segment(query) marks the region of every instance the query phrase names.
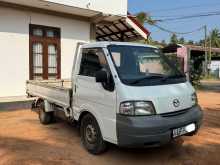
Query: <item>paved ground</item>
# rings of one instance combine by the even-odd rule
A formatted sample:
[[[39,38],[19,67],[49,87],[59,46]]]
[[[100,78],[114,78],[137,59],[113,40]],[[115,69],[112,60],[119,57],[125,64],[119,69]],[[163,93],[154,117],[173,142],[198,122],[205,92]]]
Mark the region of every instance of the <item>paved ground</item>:
[[[124,164],[128,165],[141,164],[148,164],[152,165],[163,164],[175,165],[173,164],[194,165],[198,164],[205,165],[215,165],[220,164],[220,93],[208,92],[199,92],[199,99],[200,103],[204,109],[205,116],[202,128],[197,136],[180,138],[175,142],[168,146],[152,149],[120,149],[114,146],[111,146],[108,152],[100,156],[94,156],[87,153],[81,145],[78,131],[64,122],[60,122],[47,126],[40,125],[36,114],[28,110],[8,111],[4,111],[0,112],[0,165],[27,165],[31,164],[42,165],[63,165],[61,164],[70,165],[113,165]]]

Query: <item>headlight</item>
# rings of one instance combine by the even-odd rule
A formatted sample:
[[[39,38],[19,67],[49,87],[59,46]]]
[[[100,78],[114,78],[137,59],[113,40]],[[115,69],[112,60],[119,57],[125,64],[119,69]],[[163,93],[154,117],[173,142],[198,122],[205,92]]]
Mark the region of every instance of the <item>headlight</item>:
[[[198,100],[196,92],[195,94],[194,92],[191,96],[191,98],[193,106],[198,104]]]
[[[145,101],[127,101],[129,102],[125,102],[121,103],[119,112],[121,112],[119,113],[123,115],[134,116],[145,116],[152,115],[156,114],[154,107],[152,103],[153,102]]]

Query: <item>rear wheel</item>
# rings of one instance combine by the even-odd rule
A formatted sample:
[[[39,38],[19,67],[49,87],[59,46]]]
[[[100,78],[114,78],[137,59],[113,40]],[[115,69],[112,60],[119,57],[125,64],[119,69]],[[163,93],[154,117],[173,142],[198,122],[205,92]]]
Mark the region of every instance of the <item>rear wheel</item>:
[[[53,121],[54,117],[54,113],[52,112],[45,112],[44,102],[42,101],[39,106],[39,119],[41,123],[41,124],[45,125],[49,124]]]
[[[106,151],[107,147],[106,143],[103,139],[99,126],[96,120],[91,114],[87,114],[82,118],[80,128],[81,140],[84,146],[90,153],[95,154],[100,154]]]

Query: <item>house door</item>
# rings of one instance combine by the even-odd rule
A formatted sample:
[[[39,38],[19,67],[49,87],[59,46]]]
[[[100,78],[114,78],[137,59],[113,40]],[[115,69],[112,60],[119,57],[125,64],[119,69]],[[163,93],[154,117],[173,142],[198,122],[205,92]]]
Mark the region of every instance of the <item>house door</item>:
[[[60,42],[60,29],[56,28],[38,25],[30,25],[30,62],[29,60],[30,66],[30,80],[39,80],[56,79],[60,79],[61,75],[61,70],[60,72],[61,64]]]

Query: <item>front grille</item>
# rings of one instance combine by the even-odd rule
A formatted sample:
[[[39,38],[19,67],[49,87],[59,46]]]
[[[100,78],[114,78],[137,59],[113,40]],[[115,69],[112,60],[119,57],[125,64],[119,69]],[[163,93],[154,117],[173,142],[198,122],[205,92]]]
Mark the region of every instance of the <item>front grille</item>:
[[[189,110],[190,109],[186,109],[184,110],[172,112],[161,114],[162,117],[170,117],[177,116],[187,113]]]

